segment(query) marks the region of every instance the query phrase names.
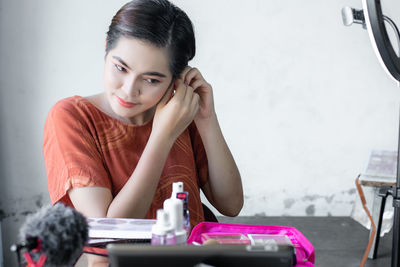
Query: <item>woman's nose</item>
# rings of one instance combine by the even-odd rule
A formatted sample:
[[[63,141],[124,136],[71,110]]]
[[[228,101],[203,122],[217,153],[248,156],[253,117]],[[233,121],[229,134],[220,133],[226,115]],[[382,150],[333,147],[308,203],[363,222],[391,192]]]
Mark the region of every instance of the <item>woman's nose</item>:
[[[140,95],[140,83],[137,77],[131,77],[131,78],[126,80],[124,85],[123,88],[123,89],[127,95],[128,96],[136,97],[136,96]]]

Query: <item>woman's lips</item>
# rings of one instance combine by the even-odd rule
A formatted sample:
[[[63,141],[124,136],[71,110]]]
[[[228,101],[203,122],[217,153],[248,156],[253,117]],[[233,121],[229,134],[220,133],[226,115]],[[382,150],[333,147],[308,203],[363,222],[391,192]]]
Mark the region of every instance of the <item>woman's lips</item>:
[[[120,98],[121,97],[116,96],[117,99],[120,105],[126,108],[133,108],[131,107],[135,106],[135,104],[130,102],[127,102]]]

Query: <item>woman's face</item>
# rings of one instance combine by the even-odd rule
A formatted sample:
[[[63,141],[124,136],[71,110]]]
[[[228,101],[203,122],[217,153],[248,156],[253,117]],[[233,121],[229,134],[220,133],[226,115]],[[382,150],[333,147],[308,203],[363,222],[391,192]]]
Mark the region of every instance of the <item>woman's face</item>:
[[[120,37],[115,47],[108,52],[105,62],[104,78],[105,92],[106,98],[113,113],[120,119],[139,125],[144,123],[151,119],[154,114],[155,107],[165,93],[171,83],[172,77],[169,67],[169,58],[166,49],[157,47],[143,41],[134,38]]]

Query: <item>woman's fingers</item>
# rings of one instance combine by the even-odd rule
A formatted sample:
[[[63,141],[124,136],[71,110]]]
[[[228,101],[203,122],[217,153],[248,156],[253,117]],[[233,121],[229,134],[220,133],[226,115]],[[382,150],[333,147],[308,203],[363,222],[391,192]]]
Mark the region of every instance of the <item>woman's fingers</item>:
[[[174,99],[177,95],[177,100],[181,102],[180,106],[184,112],[186,111],[190,117],[194,116],[197,112],[198,108],[197,105],[199,101],[200,98],[198,94],[194,92],[194,88],[188,85],[184,84],[182,80],[180,78],[179,80],[176,89],[176,93],[174,97]]]
[[[176,86],[175,88],[176,92],[174,96],[178,101],[182,101],[183,104],[190,105],[194,90],[193,87],[183,83],[183,80],[179,79],[177,79],[175,85]]]
[[[203,80],[195,80],[189,85],[195,89],[193,90],[195,90],[205,84],[205,81]]]
[[[197,113],[199,109],[200,105],[200,96],[195,92],[194,91],[192,99],[191,108],[193,116],[195,116]]]
[[[187,85],[184,84],[185,89],[184,89],[186,93],[185,96],[184,100],[187,105],[190,105],[193,97],[194,90],[191,86]]]
[[[184,82],[187,84],[192,85],[192,82],[198,80],[204,80],[200,72],[197,68],[190,68],[190,70],[186,72],[186,73],[184,77]]]
[[[181,78],[187,85],[185,78],[187,74],[192,68],[190,66],[186,66],[179,76],[180,80]]]
[[[199,106],[200,98],[199,94],[195,93],[194,90],[191,86],[184,84],[182,79],[177,79],[165,95],[160,102],[156,112],[155,118],[153,122],[153,130],[156,132],[163,133],[173,140],[175,140],[189,124],[193,121],[199,110]],[[175,94],[171,95],[173,90],[175,90]]]
[[[186,93],[186,86],[184,84],[182,79],[178,78],[179,79],[176,79],[174,83],[174,87],[175,91],[174,97],[175,99],[175,96],[178,101],[182,101],[185,97]]]

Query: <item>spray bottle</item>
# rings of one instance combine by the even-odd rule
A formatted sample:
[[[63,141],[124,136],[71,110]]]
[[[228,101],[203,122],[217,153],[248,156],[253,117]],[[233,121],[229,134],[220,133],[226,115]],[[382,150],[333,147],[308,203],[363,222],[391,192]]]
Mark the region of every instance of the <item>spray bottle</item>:
[[[183,201],[177,198],[177,192],[183,192],[183,182],[177,182],[172,184],[172,191],[171,198],[165,200],[163,207],[165,211],[169,214],[172,228],[175,230],[176,243],[177,245],[182,244],[186,244],[187,234],[186,230],[184,229],[183,218],[184,220],[183,211]]]

